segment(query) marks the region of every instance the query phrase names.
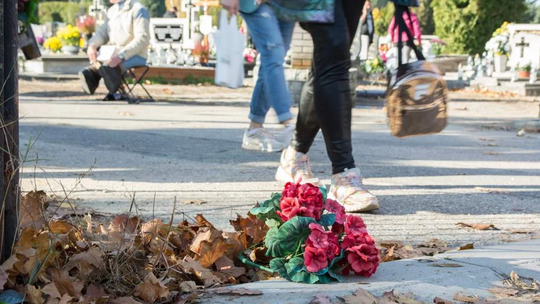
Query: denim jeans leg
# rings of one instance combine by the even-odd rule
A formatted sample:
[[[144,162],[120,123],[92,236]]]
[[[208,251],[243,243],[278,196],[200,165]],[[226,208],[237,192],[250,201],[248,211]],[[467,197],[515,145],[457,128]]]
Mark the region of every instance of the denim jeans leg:
[[[138,55],[136,55],[124,61],[123,61],[121,65],[122,71],[126,71],[127,70],[134,67],[145,66],[147,61],[147,59],[142,57]]]
[[[283,66],[285,54],[285,47],[279,23],[272,9],[267,5],[263,3],[255,13],[242,15],[247,24],[255,45],[261,56],[261,65],[259,73],[259,80],[256,85],[251,101],[252,105],[251,110],[260,110],[261,112],[251,113],[249,117],[265,117],[268,111],[270,105],[274,108],[280,122],[292,119],[292,115],[290,111],[292,100],[286,85]]]
[[[266,115],[270,108],[270,105],[267,98],[265,96],[264,90],[265,74],[262,65],[259,69],[257,81],[255,85],[250,104],[250,113],[248,117],[251,121],[256,123],[263,124],[265,120]]]

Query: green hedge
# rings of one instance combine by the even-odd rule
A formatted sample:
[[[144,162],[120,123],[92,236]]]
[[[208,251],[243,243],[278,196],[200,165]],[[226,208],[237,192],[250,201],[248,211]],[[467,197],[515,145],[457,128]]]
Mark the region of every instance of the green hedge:
[[[79,14],[81,6],[85,5],[81,3],[82,4],[71,2],[51,1],[49,2],[41,2],[39,5],[39,21],[42,25],[45,22],[50,22],[55,21],[68,23],[75,24],[75,17]]]
[[[473,54],[482,53],[485,47],[485,43],[492,37],[492,33],[505,21],[512,22],[520,22],[524,17],[524,13],[527,9],[525,0],[515,0],[511,1],[505,0],[433,0],[431,5],[433,9],[433,15],[435,22],[435,33],[448,44],[444,51],[449,52],[467,54]]]

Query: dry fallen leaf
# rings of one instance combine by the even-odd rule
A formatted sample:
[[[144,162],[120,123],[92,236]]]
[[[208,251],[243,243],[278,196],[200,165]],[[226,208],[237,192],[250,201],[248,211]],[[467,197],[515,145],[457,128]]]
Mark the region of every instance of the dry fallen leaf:
[[[43,297],[41,289],[36,287],[32,285],[28,285],[26,296],[26,300],[31,304],[43,304],[45,301],[44,297]]]
[[[121,297],[110,301],[110,304],[142,304],[142,303],[135,300],[131,297]]]
[[[74,298],[78,298],[81,296],[81,292],[84,286],[84,282],[76,280],[75,281],[71,278],[66,270],[56,269],[50,269],[52,281],[61,295],[68,295]]]
[[[455,302],[449,300],[443,299],[439,297],[435,297],[437,298],[434,298],[433,303],[436,304],[455,304]]]
[[[221,283],[221,279],[215,275],[212,271],[206,268],[202,267],[200,263],[189,256],[186,256],[183,260],[179,262],[179,266],[181,267],[184,272],[189,273],[195,275],[198,279],[202,281],[205,287],[208,287],[219,284]]]
[[[312,301],[309,302],[309,304],[332,304],[330,299],[328,296],[324,295],[316,295],[318,296],[314,296]]]
[[[228,250],[228,246],[223,238],[219,237],[211,242],[205,241],[201,243],[200,254],[195,259],[200,262],[202,266],[206,268],[210,268],[214,263],[218,259]]]
[[[116,216],[111,222],[108,229],[109,231],[113,231],[121,233],[131,234],[135,233],[142,222],[139,218],[140,217],[133,216],[135,217],[130,217],[129,218],[127,214],[123,214]]]
[[[99,247],[92,246],[86,252],[82,252],[74,255],[70,258],[64,269],[70,271],[74,268],[78,269],[81,276],[85,277],[91,274],[94,270],[98,269],[102,265],[104,253]]]
[[[195,282],[193,281],[184,281],[179,284],[179,288],[182,293],[189,293],[193,292],[197,290],[197,286]]]
[[[170,89],[166,88],[164,88],[163,91],[165,94],[172,95],[173,93]]]
[[[94,301],[102,299],[107,299],[109,296],[105,291],[103,287],[101,286],[97,286],[93,284],[92,284],[87,287],[86,293],[84,297],[85,299]]]
[[[458,251],[469,250],[474,249],[474,243],[471,243],[467,244],[463,246],[458,247]]]
[[[260,295],[264,294],[261,291],[252,289],[240,288],[233,289],[229,288],[221,287],[223,288],[219,288],[207,290],[207,292],[212,293],[223,295],[233,295],[252,296]]]
[[[355,291],[354,291],[352,295],[350,295],[342,297],[343,301],[347,304],[373,304],[378,302],[376,297],[368,291],[367,291],[363,289],[359,289]]]
[[[169,289],[158,280],[152,272],[150,272],[145,279],[143,283],[139,284],[135,289],[134,295],[139,297],[147,302],[154,303],[159,299],[167,299],[169,296]]]
[[[48,206],[47,201],[47,196],[44,191],[32,191],[22,197],[20,204],[19,219],[19,226],[23,229],[29,227],[33,227],[37,230],[41,229],[46,222],[45,218],[44,213]]]
[[[392,290],[388,292],[385,292],[381,298],[380,304],[384,304],[390,302],[390,303],[411,304],[422,304],[422,302],[415,300],[411,294],[404,295],[397,293],[394,292],[394,290]]]
[[[236,231],[245,232],[249,238],[250,244],[255,244],[259,243],[263,241],[269,229],[265,222],[259,219],[255,216],[248,212],[248,216],[249,217],[245,218],[238,214],[236,220],[229,221]]]
[[[492,224],[485,224],[479,223],[473,224],[469,224],[461,222],[455,224],[463,227],[467,227],[472,228],[478,230],[499,230]]]
[[[454,295],[453,300],[454,300],[466,303],[475,303],[479,300],[478,296],[473,296],[463,295],[459,292]]]
[[[192,243],[190,247],[190,250],[194,253],[199,254],[203,253],[201,251],[201,247],[204,242],[213,243],[216,239],[221,238],[223,234],[221,230],[219,230],[212,228],[202,228],[204,229],[200,229],[198,233]]]

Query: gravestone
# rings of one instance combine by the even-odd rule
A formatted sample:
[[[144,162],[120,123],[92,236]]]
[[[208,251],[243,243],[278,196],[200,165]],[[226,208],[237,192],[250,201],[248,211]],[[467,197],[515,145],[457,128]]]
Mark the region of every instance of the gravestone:
[[[510,44],[512,48],[510,58],[510,67],[516,67],[521,62],[529,62],[534,69],[538,70],[540,67],[540,25],[530,24],[513,24],[508,26],[511,37]]]
[[[189,37],[189,20],[182,18],[150,18],[150,30],[151,44],[153,48],[161,47],[163,48],[167,48],[171,47],[176,49],[181,48],[187,48],[190,44],[187,37]]]

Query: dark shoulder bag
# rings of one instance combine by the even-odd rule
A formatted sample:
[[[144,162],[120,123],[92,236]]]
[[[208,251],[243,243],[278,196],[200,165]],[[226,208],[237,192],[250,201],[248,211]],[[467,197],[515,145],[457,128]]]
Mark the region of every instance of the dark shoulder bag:
[[[408,7],[396,4],[395,19],[398,26],[399,39],[398,46],[398,67],[397,72],[390,81],[386,96],[387,108],[390,128],[393,135],[397,137],[405,137],[437,133],[441,132],[447,125],[447,87],[446,83],[437,67],[426,61],[424,56],[414,43],[413,38],[403,18],[403,12],[409,14],[409,19],[412,23],[412,19]],[[415,51],[418,61],[411,63],[402,63],[403,42],[402,33],[406,33],[408,38],[407,45]]]

